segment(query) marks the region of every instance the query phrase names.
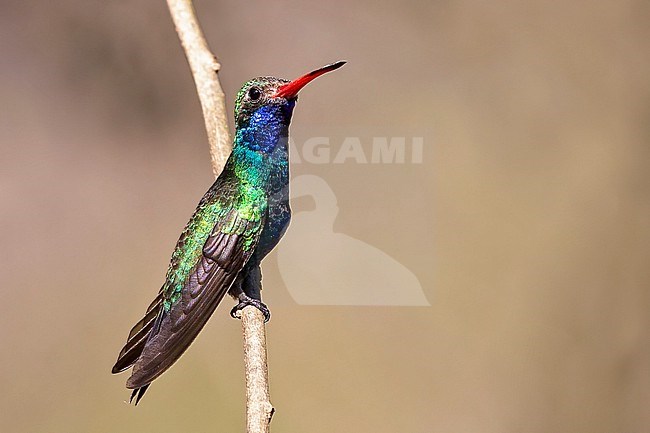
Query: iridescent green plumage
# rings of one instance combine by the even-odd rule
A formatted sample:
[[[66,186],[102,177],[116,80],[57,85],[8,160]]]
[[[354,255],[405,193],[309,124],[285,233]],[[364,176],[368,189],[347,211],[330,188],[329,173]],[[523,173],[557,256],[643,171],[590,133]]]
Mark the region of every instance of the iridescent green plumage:
[[[267,197],[263,188],[253,186],[247,182],[241,182],[228,194],[220,194],[212,187],[198,205],[197,209],[182,233],[173,253],[166,276],[166,280],[162,290],[165,310],[169,311],[172,305],[179,302],[182,290],[203,252],[203,248],[217,221],[224,221],[220,232],[227,235],[235,234],[243,237],[244,241],[242,247],[244,252],[249,252],[257,234],[256,230],[260,230],[262,217],[267,210]],[[237,231],[235,215],[250,222],[256,222],[248,232]]]
[[[113,369],[113,374],[134,366],[131,376],[127,381],[127,388],[135,389],[131,397],[137,396],[136,404],[152,381],[169,368],[192,343],[227,292],[240,301],[230,315],[247,305],[253,305],[262,310],[268,321],[269,311],[261,301],[261,279],[260,262],[275,246],[283,235],[290,220],[288,188],[289,174],[288,145],[288,129],[298,90],[314,78],[344,64],[340,62],[320,69],[291,82],[271,77],[256,78],[244,84],[237,97],[235,109],[236,130],[233,150],[221,174],[201,200],[195,212],[183,231],[174,249],[164,283],[158,295],[148,308],[143,319],[133,327]]]

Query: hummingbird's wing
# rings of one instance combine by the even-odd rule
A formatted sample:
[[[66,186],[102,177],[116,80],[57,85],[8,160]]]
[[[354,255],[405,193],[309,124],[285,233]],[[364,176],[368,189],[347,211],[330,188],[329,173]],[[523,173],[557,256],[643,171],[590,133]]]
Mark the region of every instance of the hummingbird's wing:
[[[134,366],[132,374],[127,383],[127,388],[133,389],[144,388],[165,371],[179,358],[196,337],[214,311],[253,252],[257,243],[264,224],[265,216],[252,220],[244,219],[237,209],[230,209],[224,217],[220,218],[204,244],[200,258],[186,279],[179,299],[172,303],[168,293],[161,292],[148,309],[143,319],[135,325],[113,369],[114,373]]]

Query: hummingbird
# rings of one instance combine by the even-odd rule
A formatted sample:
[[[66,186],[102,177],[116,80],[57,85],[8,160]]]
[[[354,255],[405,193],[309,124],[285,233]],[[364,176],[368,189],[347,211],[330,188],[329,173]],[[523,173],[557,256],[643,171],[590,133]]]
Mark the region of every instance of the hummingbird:
[[[269,309],[261,300],[261,261],[280,241],[290,223],[288,130],[299,91],[312,80],[344,65],[346,61],[338,61],[315,70],[292,81],[271,77],[258,77],[246,82],[238,92],[235,105],[235,132],[232,151],[221,173],[202,198],[179,238],[172,254],[164,283],[142,319],[133,326],[112,370],[114,374],[133,368],[125,387],[133,390],[130,398],[137,405],[152,382],[172,366],[192,343],[228,292],[238,303],[229,313],[236,319],[244,306],[253,305],[263,313],[266,321],[270,319]]]

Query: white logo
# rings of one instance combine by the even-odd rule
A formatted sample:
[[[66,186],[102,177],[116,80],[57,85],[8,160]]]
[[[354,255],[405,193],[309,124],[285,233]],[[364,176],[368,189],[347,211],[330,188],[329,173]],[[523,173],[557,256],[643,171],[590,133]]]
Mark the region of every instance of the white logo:
[[[290,228],[277,248],[277,258],[280,274],[290,294],[298,304],[305,305],[408,306],[430,306],[419,281],[411,271],[384,252],[377,248],[343,233],[335,233],[332,228],[338,213],[337,201],[332,189],[322,178],[312,175],[302,175],[291,180],[291,197],[313,196],[316,210],[294,213]]]

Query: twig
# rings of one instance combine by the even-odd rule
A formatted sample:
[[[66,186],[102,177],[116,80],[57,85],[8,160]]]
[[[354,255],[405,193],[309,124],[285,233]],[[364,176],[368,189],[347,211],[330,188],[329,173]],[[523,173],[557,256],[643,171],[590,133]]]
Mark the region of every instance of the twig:
[[[270,400],[268,381],[268,375],[264,315],[256,307],[248,306],[241,311],[241,316],[244,338],[244,353],[246,368],[247,429],[247,433],[269,433],[269,427],[274,410]]]
[[[225,97],[218,78],[218,73],[221,67],[217,59],[210,51],[197,19],[191,0],[167,0],[169,10],[190,66],[201,104],[210,147],[210,152],[214,174],[218,177],[231,151],[231,142],[225,106]],[[270,402],[264,317],[258,309],[252,306],[246,306],[241,313],[244,343],[244,357],[246,384],[247,433],[268,433],[274,409]]]
[[[191,0],[167,0],[168,6],[180,40],[188,60],[195,83],[202,108],[204,120],[210,146],[210,152],[214,174],[218,177],[231,151],[231,142],[225,103],[225,97],[218,78],[218,73],[221,67],[215,55],[211,53],[197,19]]]

